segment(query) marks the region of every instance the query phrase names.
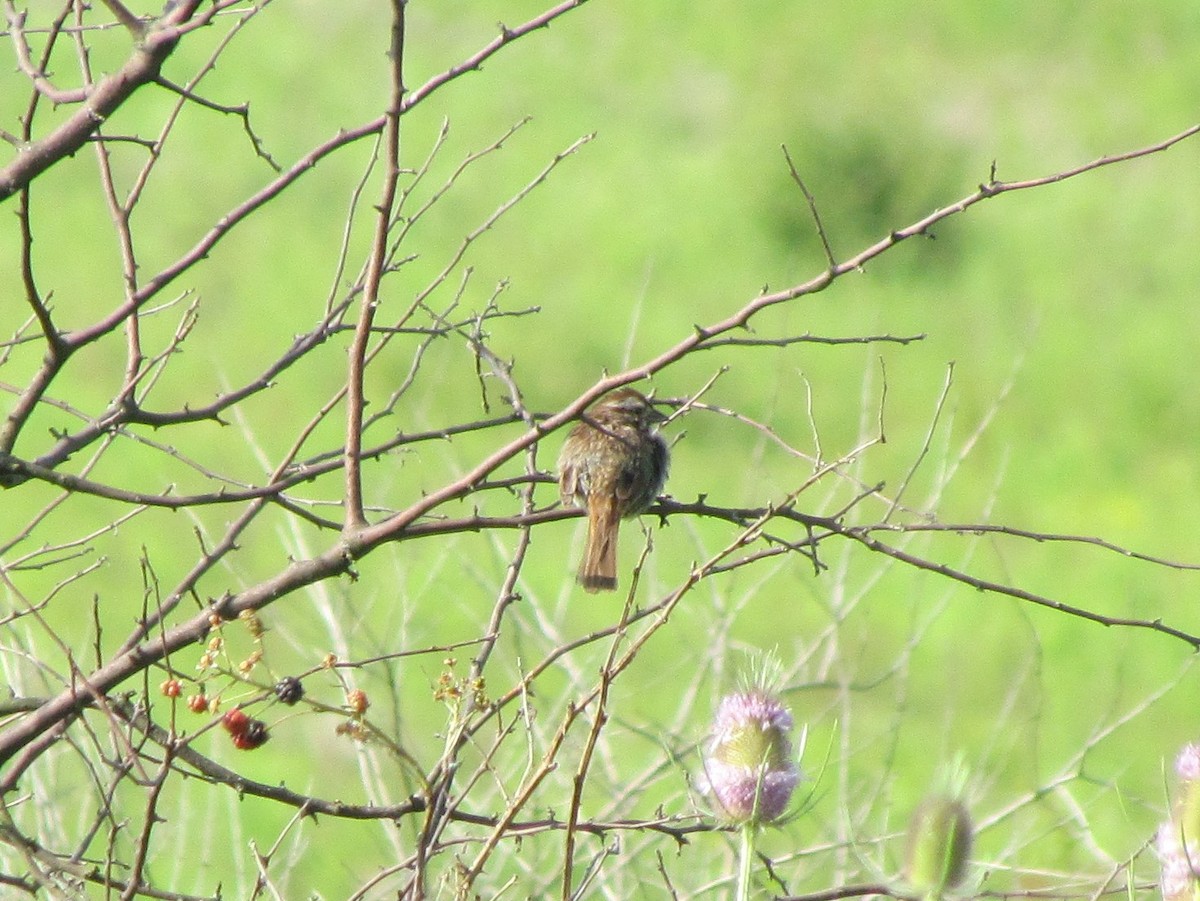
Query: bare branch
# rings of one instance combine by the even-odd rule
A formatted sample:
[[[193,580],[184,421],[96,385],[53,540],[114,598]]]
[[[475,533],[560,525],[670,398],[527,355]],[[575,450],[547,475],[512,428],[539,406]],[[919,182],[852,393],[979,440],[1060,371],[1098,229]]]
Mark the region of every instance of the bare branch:
[[[512,29],[501,25],[500,34],[487,45],[469,58],[434,77],[408,94],[404,101],[403,110],[408,110],[422,102],[440,88],[467,73],[479,70],[485,61],[515,41],[539,29],[547,27],[555,20],[584,4],[588,0],[566,0]]]
[[[799,174],[785,144],[782,149],[790,174],[802,193],[808,206],[830,270],[835,269],[837,265],[836,259],[833,253],[828,236],[821,221],[815,199]]]
[[[104,122],[139,88],[156,80],[161,66],[177,45],[181,26],[189,22],[201,0],[178,0],[163,17],[144,29],[128,60],[119,70],[108,76],[89,91],[79,110],[48,136],[27,146],[10,164],[0,169],[0,202],[10,197],[60,160],[78,151]]]
[[[388,254],[389,236],[400,173],[400,120],[405,89],[403,71],[405,43],[405,0],[392,0],[391,51],[391,92],[384,133],[384,181],[381,198],[376,207],[376,224],[360,307],[358,323],[350,350],[346,392],[347,420],[344,465],[346,481],[344,527],[347,532],[355,531],[366,524],[362,493],[362,480],[360,468],[364,402],[363,383],[368,343],[379,299],[379,292]]]

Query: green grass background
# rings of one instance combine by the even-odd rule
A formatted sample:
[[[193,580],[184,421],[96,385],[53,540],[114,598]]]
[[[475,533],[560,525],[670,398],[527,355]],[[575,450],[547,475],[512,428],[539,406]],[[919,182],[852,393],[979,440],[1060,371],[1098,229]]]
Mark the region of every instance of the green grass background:
[[[404,120],[404,161],[419,166],[444,122],[450,128],[428,184],[529,116],[532,121],[469,172],[411,235],[417,259],[385,284],[384,304],[401,310],[473,228],[582,134],[597,135],[471,249],[464,308],[478,308],[501,280],[507,309],[540,308],[538,315],[499,320],[490,331],[535,410],[556,410],[607,371],[646,359],[755,296],[817,275],[824,255],[779,147],[786,145],[815,200],[839,258],[973,191],[993,166],[1002,181],[1044,175],[1176,134],[1198,118],[1200,11],[1192,2],[937,4],[594,0],[437,93]],[[905,500],[950,522],[987,522],[1103,538],[1163,558],[1196,561],[1199,420],[1194,368],[1200,276],[1200,144],[1191,141],[1164,154],[983,203],[812,296],[755,319],[757,335],[927,335],[914,345],[798,346],[697,355],[654,382],[660,395],[686,395],[726,365],[708,400],[769,424],[794,447],[838,457],[875,428],[885,366],[887,440],[853,465],[859,479],[898,487],[921,450],[952,362],[953,380],[929,449]],[[895,869],[896,851],[873,840],[897,830],[941,763],[961,749],[971,766],[982,859],[1003,868],[1104,872],[1085,836],[1117,860],[1137,851],[1165,809],[1163,766],[1182,742],[1199,737],[1189,647],[1160,635],[1102,627],[892,565],[857,548],[827,546],[821,576],[800,560],[727,576],[697,594],[619,686],[613,753],[653,766],[663,747],[694,744],[737,663],[702,650],[777,647],[795,677],[788,698],[809,733],[812,809],[769,840],[767,850],[795,863],[790,890],[829,886],[831,875]],[[321,164],[181,282],[201,299],[199,326],[154,393],[160,406],[203,400],[258,373],[264,348],[279,348],[315,320],[331,287],[349,199],[371,152],[364,142]],[[226,104],[250,100],[254,128],[285,166],[314,144],[378,114],[386,97],[384,16],[374,4],[276,1],[230,45],[202,92]],[[472,535],[387,549],[363,562],[363,579],[271,608],[278,668],[306,666],[342,632],[351,655],[450,642],[475,635],[504,569],[510,538]],[[1085,546],[945,535],[904,544],[932,559],[1112,616],[1158,619],[1197,632],[1196,577]],[[189,109],[135,219],[144,274],[166,264],[269,177],[233,117]],[[120,295],[119,269],[90,154],[81,152],[36,185],[39,274],[64,324],[86,324]],[[752,430],[708,414],[686,419],[668,490],[677,498],[736,504],[783,496],[811,472]],[[289,444],[300,414],[340,386],[345,345],[333,342],[245,409],[246,431],[197,424],[170,439],[252,482]],[[565,575],[582,534],[566,524],[538,531],[522,589],[543,614],[520,613],[495,666],[513,676],[548,619],[572,637],[612,621],[615,602],[578,598]],[[413,88],[543,7],[531,2],[412,3],[406,79]],[[297,718],[278,727],[271,754],[236,759],[253,776],[313,790],[313,763],[348,796],[365,789],[361,758]],[[195,548],[182,514],[154,514],[97,543],[110,558],[79,596],[136,610],[139,548],[153,535],[176,534],[183,554],[153,549],[162,583],[178,578]],[[470,355],[460,342],[433,346],[417,387],[377,437],[479,415]],[[225,848],[270,841],[289,815],[245,800],[227,835],[213,834],[231,801],[210,792],[179,806],[209,867],[186,890],[242,879]],[[435,655],[364,675],[378,707],[428,756],[441,713],[428,694],[442,664]],[[369,469],[371,500],[391,508],[476,461],[491,439],[463,439]],[[324,823],[319,834],[346,844],[337,854],[296,854],[292,885],[342,896],[363,877],[348,848],[375,862],[389,852],[378,827]],[[298,548],[316,552],[333,538],[269,520],[251,530],[214,595],[275,573]],[[668,587],[733,536],[721,525],[676,523],[656,533],[649,583]],[[81,410],[98,411],[119,382],[124,349],[119,338],[94,347],[58,390]],[[161,455],[135,449],[104,459],[95,477],[149,488],[181,477]],[[110,127],[153,134],[169,99],[146,91]],[[630,817],[684,796],[681,764],[628,802]],[[1096,729],[1133,710],[1138,714],[1090,750],[1067,788],[1047,790]],[[183,45],[166,74],[183,81],[224,31],[217,28]],[[411,363],[401,350],[381,359],[369,388],[380,403]],[[25,93],[21,75],[0,73],[0,109],[10,130]],[[30,485],[4,501],[18,522],[54,494]],[[99,38],[98,70],[122,60],[128,45],[118,31]],[[352,237],[351,272],[366,248],[373,179]],[[822,481],[799,505],[823,513],[842,495]],[[91,627],[73,608],[50,619],[85,644]],[[13,354],[3,378],[19,386],[39,356]],[[4,225],[0,272],[15,272],[16,229]],[[23,318],[18,279],[5,277],[7,322]],[[166,340],[175,319],[149,324],[149,342]],[[380,774],[375,792],[403,794],[394,774]],[[637,555],[637,528],[625,528],[624,563]],[[336,446],[339,416],[313,443]],[[1144,699],[1179,680],[1161,701],[1141,711]],[[591,675],[599,660],[581,654],[577,672]],[[1001,815],[1028,791],[1042,799]],[[204,512],[205,529],[218,529],[224,514]],[[336,500],[336,481],[312,492]],[[124,150],[128,175],[142,158]],[[557,437],[539,458],[552,465]],[[456,275],[434,298],[445,304]]]

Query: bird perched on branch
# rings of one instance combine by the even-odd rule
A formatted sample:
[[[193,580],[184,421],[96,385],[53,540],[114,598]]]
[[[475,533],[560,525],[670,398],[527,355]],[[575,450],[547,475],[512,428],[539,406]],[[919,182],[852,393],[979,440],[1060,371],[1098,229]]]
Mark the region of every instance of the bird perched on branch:
[[[582,421],[570,430],[558,460],[560,494],[565,505],[587,508],[588,528],[584,555],[577,578],[588,593],[615,589],[617,540],[620,519],[634,517],[651,505],[663,487],[667,475],[669,455],[667,446],[656,427],[666,419],[643,394],[632,388],[620,388],[601,398],[581,416]]]

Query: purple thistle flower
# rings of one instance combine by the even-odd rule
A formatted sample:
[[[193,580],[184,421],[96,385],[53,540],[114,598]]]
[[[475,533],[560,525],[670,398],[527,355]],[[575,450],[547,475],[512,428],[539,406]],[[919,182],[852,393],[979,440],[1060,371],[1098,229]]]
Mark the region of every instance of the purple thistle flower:
[[[1160,888],[1163,898],[1167,901],[1190,901],[1200,888],[1200,849],[1192,842],[1188,842],[1186,848],[1181,840],[1179,828],[1174,822],[1168,821],[1161,824],[1157,833],[1155,848],[1161,867]]]
[[[1173,807],[1173,815],[1169,821],[1162,824],[1157,836],[1156,847],[1162,871],[1161,886],[1164,898],[1173,901],[1200,899],[1200,745],[1190,742],[1180,750],[1174,763],[1179,782]]]
[[[1195,743],[1189,743],[1183,747],[1176,758],[1175,767],[1178,777],[1182,780],[1188,782],[1200,781],[1200,746]]]
[[[725,696],[720,703],[714,722],[714,732],[719,735],[727,730],[739,727],[751,720],[766,724],[788,734],[793,726],[793,719],[789,711],[773,696],[759,689],[749,689]]]
[[[755,825],[774,821],[784,814],[801,774],[795,763],[790,734],[793,726],[792,716],[776,697],[762,689],[752,688],[726,696],[719,705],[713,726],[713,735],[705,759],[705,792],[714,796],[721,815],[730,822]]]

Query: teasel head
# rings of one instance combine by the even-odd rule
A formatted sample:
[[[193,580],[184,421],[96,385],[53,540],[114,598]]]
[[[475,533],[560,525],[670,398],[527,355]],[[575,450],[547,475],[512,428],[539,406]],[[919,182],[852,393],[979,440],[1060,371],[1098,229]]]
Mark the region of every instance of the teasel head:
[[[704,762],[704,790],[713,797],[717,815],[731,824],[755,826],[775,822],[785,814],[801,775],[792,742],[794,721],[790,712],[776,694],[779,668],[777,660],[772,655],[762,655],[753,665],[743,687],[725,696],[719,704]]]
[[[943,793],[937,793],[926,796],[914,813],[908,829],[904,877],[910,891],[926,899],[938,899],[962,885],[966,877],[973,843],[973,828],[970,816],[964,804],[958,797]]]

